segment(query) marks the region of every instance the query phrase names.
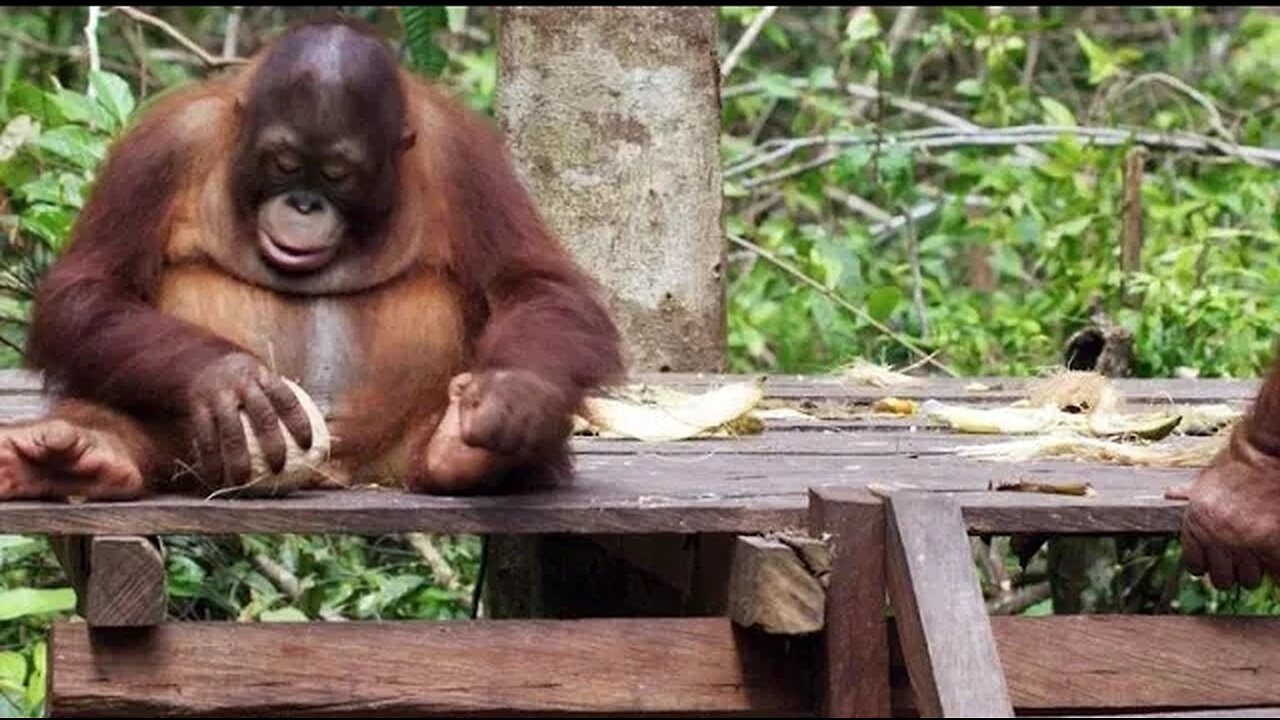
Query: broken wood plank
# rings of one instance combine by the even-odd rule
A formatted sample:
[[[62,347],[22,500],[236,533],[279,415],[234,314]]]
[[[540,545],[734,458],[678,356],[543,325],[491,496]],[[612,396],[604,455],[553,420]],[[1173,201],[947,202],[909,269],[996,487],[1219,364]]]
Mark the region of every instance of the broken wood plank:
[[[821,540],[796,535],[786,542],[776,537],[739,536],[734,547],[729,586],[729,615],[737,624],[772,634],[796,635],[819,632],[823,627],[826,595],[826,582],[830,568],[830,559]]]
[[[820,709],[823,717],[888,717],[891,708],[890,649],[886,611],[886,594],[884,560],[884,509],[882,501],[864,490],[824,488],[810,492],[809,533],[819,537],[828,536],[832,550],[823,639],[823,672],[821,676]]]
[[[160,550],[152,539],[138,536],[100,536],[89,539],[89,571],[85,585],[84,616],[88,625],[100,627],[134,627],[155,625],[164,621],[167,604],[165,563]]]
[[[889,593],[902,645],[904,659],[923,717],[1014,717],[1011,701],[971,558],[968,536],[959,505],[943,497],[914,493],[897,493],[888,497],[886,562]]]
[[[813,670],[805,642],[743,631],[724,618],[652,619],[599,620],[264,624],[168,623],[143,632],[91,631],[82,624],[55,623],[50,644],[50,714],[57,717],[368,716],[553,713],[710,713],[809,714],[812,707],[811,689],[805,681]]]

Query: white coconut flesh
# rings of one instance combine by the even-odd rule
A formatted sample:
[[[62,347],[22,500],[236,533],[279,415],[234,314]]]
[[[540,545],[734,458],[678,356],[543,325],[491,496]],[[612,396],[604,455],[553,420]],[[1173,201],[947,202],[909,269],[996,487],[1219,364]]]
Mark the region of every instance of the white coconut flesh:
[[[210,497],[279,497],[307,487],[318,485],[325,477],[325,464],[329,457],[332,440],[323,414],[309,394],[294,382],[284,378],[286,384],[298,398],[310,422],[312,437],[311,447],[304,451],[281,421],[279,424],[286,444],[286,464],[280,472],[273,472],[265,458],[256,434],[247,415],[241,411],[240,416],[251,461],[251,479],[242,485],[221,489]]]

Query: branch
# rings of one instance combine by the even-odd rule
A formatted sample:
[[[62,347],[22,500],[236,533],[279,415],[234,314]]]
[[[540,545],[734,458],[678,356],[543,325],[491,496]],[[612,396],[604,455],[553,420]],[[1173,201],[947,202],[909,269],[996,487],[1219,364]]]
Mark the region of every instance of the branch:
[[[84,30],[88,52],[89,68],[91,73],[101,72],[101,58],[99,49],[97,32],[101,13],[101,6],[89,6],[87,21]],[[87,90],[87,94],[91,99],[96,93],[91,83]]]
[[[457,575],[436,546],[431,536],[423,533],[410,533],[405,536],[407,541],[418,553],[430,570],[434,580],[441,587],[451,591],[457,591],[460,587]]]
[[[919,6],[903,6],[898,9],[887,36],[886,46],[889,56],[893,56],[911,29],[919,10]],[[855,115],[861,115],[865,109],[866,105],[876,98],[860,98],[858,102],[852,103],[851,112]],[[874,87],[879,81],[879,72],[873,69],[864,77],[863,84]]]
[[[1228,142],[1235,143],[1235,138],[1226,127],[1216,103],[1202,92],[1176,77],[1162,72],[1152,72],[1139,76],[1125,86],[1121,92],[1126,93],[1143,84],[1150,82],[1156,82],[1167,86],[1186,95],[1198,104],[1205,108],[1209,115],[1210,126]]]
[[[186,36],[165,20],[129,6],[113,6],[107,13],[119,11],[135,21],[143,23],[159,29],[196,56],[206,67],[217,68],[246,63],[246,59],[235,57],[219,57],[212,54],[207,51],[197,43]]]
[[[300,582],[296,576],[286,568],[261,552],[252,554],[252,561],[258,571],[271,582],[279,590],[295,602],[302,594]]]
[[[958,373],[946,365],[933,358],[932,354],[922,349],[909,338],[897,332],[874,319],[867,313],[772,252],[759,245],[739,236],[730,234],[729,241],[753,252],[791,276],[811,287],[851,314],[920,356],[927,359],[933,365],[952,377],[959,377]]]
[[[242,12],[242,7],[238,6],[233,6],[227,17],[226,21],[223,45],[221,56],[224,60],[236,57],[238,48],[238,33],[240,25]]]
[[[1148,130],[1076,126],[1027,125],[1004,128],[977,128],[969,132],[944,128],[929,128],[885,135],[839,135],[771,141],[760,147],[778,144],[777,148],[748,162],[740,163],[724,170],[724,178],[731,179],[761,165],[769,163],[809,147],[827,145],[850,147],[870,144],[897,145],[915,150],[938,149],[971,146],[1011,146],[1054,143],[1064,136],[1071,136],[1090,144],[1102,146],[1120,146],[1132,143],[1154,150],[1173,150],[1215,155],[1237,159],[1258,166],[1280,166],[1280,149],[1237,145],[1194,133],[1166,133]],[[840,157],[841,149],[833,148],[818,157],[767,175],[741,182],[744,188],[749,189],[777,182],[825,165]]]
[[[754,41],[770,18],[776,13],[778,6],[765,6],[755,17],[727,56],[721,67],[721,78],[728,77],[742,56]]]

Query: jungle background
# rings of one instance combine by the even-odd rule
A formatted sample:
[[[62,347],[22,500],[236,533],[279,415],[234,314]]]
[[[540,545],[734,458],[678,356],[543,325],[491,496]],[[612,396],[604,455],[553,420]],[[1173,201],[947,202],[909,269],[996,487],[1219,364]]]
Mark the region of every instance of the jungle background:
[[[729,344],[734,372],[825,372],[858,358],[901,367],[915,360],[899,340],[906,337],[961,374],[1034,374],[1061,363],[1069,336],[1101,317],[1133,334],[1132,375],[1144,376],[1254,377],[1266,369],[1280,319],[1280,181],[1280,16],[1274,8],[728,7],[720,8],[726,232],[730,239]],[[109,145],[158,93],[219,71],[252,52],[286,23],[314,10],[300,7],[9,7],[0,15],[0,366],[18,366],[31,293],[43,270],[57,256]],[[399,536],[309,536],[167,539],[171,611],[175,617],[267,621],[469,617],[480,551],[477,537]],[[50,620],[72,614],[75,597],[42,537],[0,535],[0,716],[30,716],[43,710],[45,631]],[[1176,541],[1146,541],[1113,549],[1085,571],[1072,611],[1274,612],[1272,584],[1255,591],[1220,593],[1179,571]],[[383,29],[415,71],[438,78],[480,112],[491,113],[496,76],[495,26],[491,8],[346,8]],[[1013,583],[999,612],[1055,612],[1035,561],[1024,570],[1002,545],[995,554],[979,559],[990,595],[997,581]],[[1139,165],[1140,254],[1126,256],[1127,179]],[[1143,131],[1153,140],[1140,152],[1118,129]],[[830,143],[822,138],[871,131],[872,142]]]

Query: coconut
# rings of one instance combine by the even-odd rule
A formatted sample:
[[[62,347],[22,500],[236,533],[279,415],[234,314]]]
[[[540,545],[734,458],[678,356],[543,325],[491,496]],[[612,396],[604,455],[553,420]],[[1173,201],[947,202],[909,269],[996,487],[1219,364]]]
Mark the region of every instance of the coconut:
[[[221,489],[210,495],[210,499],[217,497],[247,498],[281,497],[302,489],[316,486],[329,477],[324,468],[331,450],[332,439],[324,415],[309,394],[294,382],[284,378],[285,384],[294,392],[310,422],[312,437],[311,447],[304,451],[281,421],[279,424],[286,444],[286,463],[281,471],[273,473],[265,457],[247,414],[241,411],[240,416],[251,461],[250,480],[244,484]]]

